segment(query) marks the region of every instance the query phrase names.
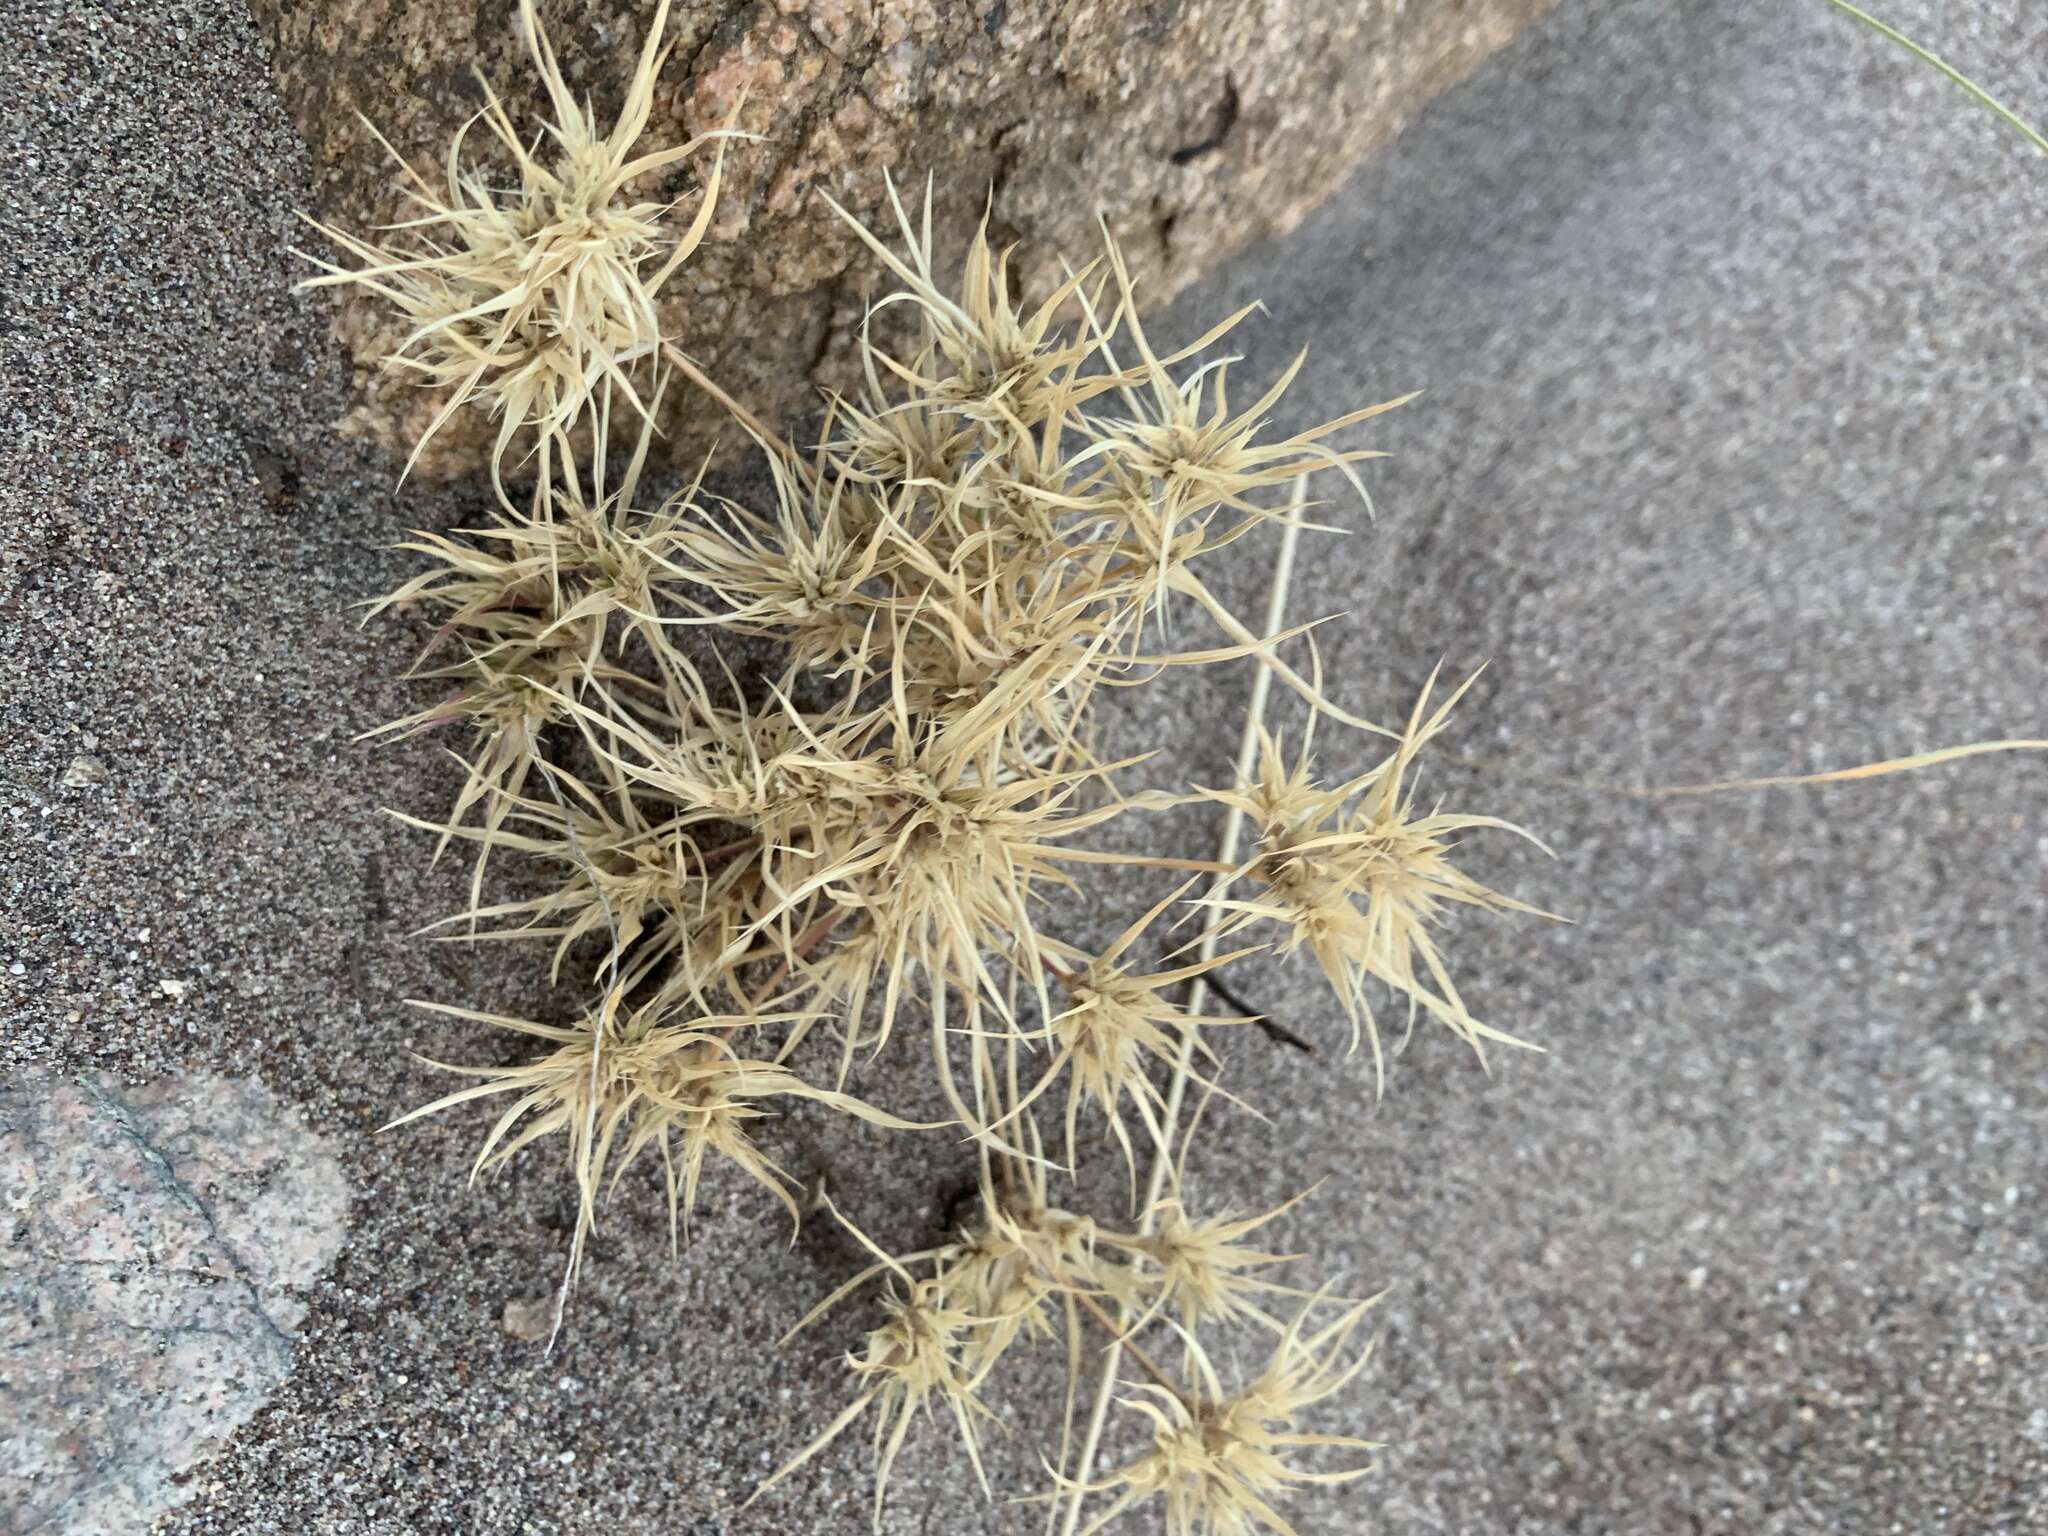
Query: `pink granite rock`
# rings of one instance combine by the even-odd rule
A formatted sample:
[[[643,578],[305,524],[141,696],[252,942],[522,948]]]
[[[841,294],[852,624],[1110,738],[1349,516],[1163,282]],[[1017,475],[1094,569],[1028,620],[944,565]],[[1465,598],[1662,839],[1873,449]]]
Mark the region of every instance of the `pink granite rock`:
[[[1094,256],[1099,213],[1122,241],[1145,303],[1157,306],[1245,242],[1283,232],[1340,185],[1352,167],[1556,0],[742,0],[676,0],[667,27],[675,48],[659,80],[646,145],[652,151],[725,123],[744,92],[742,126],[762,137],[733,151],[711,237],[663,293],[663,328],[742,401],[771,420],[812,407],[818,386],[850,387],[855,334],[873,264],[822,200],[827,193],[877,229],[888,219],[883,172],[938,190],[936,226],[956,253],[986,207],[999,240],[1021,242],[1018,276],[1026,294],[1055,286],[1062,259]],[[474,65],[527,126],[542,120],[538,81],[516,27],[516,0],[249,0],[270,45],[281,96],[312,151],[318,216],[359,232],[402,215],[391,162],[362,119],[430,175],[481,100]],[[570,82],[609,124],[654,12],[654,0],[542,0],[539,11]],[[411,381],[377,367],[405,332],[376,300],[352,291],[334,298],[336,325],[358,368],[352,431],[409,451],[435,406]],[[723,419],[697,391],[673,391],[670,450],[690,462]],[[488,433],[480,419],[460,419],[436,439],[423,466],[447,472],[476,468]],[[696,182],[683,165],[643,195],[689,196]]]

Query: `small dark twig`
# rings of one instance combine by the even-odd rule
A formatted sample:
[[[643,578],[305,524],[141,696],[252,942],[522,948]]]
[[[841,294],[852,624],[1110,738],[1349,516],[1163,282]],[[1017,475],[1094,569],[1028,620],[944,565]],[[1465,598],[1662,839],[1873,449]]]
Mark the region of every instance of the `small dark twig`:
[[[1316,1054],[1314,1045],[1304,1038],[1276,1022],[1248,1004],[1212,973],[1204,977],[1204,985],[1226,1004],[1249,1017],[1271,1040],[1310,1055]]]

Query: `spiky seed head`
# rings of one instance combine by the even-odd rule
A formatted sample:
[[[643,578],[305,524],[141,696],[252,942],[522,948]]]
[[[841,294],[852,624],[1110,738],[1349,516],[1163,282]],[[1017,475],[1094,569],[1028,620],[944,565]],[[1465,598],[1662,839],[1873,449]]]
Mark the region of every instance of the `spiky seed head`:
[[[1317,783],[1307,750],[1291,759],[1275,736],[1262,732],[1254,781],[1229,792],[1204,791],[1204,796],[1245,812],[1256,830],[1253,856],[1207,899],[1229,933],[1266,920],[1284,928],[1283,948],[1310,951],[1353,1022],[1353,1046],[1369,1038],[1380,1082],[1384,1082],[1384,1053],[1366,990],[1369,981],[1385,985],[1415,1013],[1423,1012],[1445,1024],[1482,1056],[1486,1042],[1527,1044],[1474,1018],[1457,991],[1432,931],[1452,907],[1549,915],[1490,889],[1452,861],[1463,834],[1476,829],[1500,829],[1527,838],[1527,832],[1497,818],[1417,809],[1411,771],[1418,753],[1440,730],[1471,678],[1431,711],[1432,674],[1391,754],[1367,773],[1332,788]],[[1243,895],[1229,888],[1247,877],[1254,889]]]
[[[708,1152],[718,1153],[779,1200],[795,1222],[800,1212],[787,1190],[788,1176],[755,1147],[746,1129],[774,1098],[810,1099],[886,1128],[917,1128],[846,1094],[810,1086],[781,1062],[743,1058],[731,1042],[737,1032],[792,1020],[739,1015],[676,1021],[654,1009],[622,1010],[623,988],[613,987],[600,1010],[573,1026],[555,1026],[430,1003],[417,1006],[540,1039],[554,1047],[537,1060],[508,1066],[431,1065],[479,1081],[401,1116],[394,1126],[474,1100],[510,1093],[519,1095],[488,1133],[473,1165],[477,1176],[500,1168],[525,1147],[558,1134],[565,1137],[580,1199],[573,1255],[579,1259],[600,1198],[650,1148],[662,1155],[672,1220],[686,1227]]]
[[[1144,1278],[1155,1294],[1153,1309],[1175,1315],[1186,1334],[1193,1334],[1208,1324],[1253,1322],[1278,1330],[1264,1302],[1272,1296],[1303,1296],[1306,1292],[1268,1278],[1264,1272],[1300,1256],[1258,1249],[1245,1240],[1306,1197],[1306,1193],[1255,1217],[1192,1216],[1177,1197],[1169,1197],[1156,1209],[1151,1232],[1128,1243],[1129,1250],[1148,1262],[1154,1272]]]
[[[883,1299],[885,1322],[869,1333],[862,1348],[846,1359],[861,1389],[854,1403],[806,1448],[758,1487],[748,1502],[785,1480],[873,1407],[876,1411],[876,1485],[872,1517],[878,1531],[890,1476],[916,1417],[942,1405],[952,1416],[980,1481],[987,1490],[975,1429],[976,1421],[994,1417],[975,1394],[981,1379],[963,1359],[973,1332],[984,1324],[971,1314],[947,1305],[937,1284],[927,1281],[914,1284],[906,1296],[894,1292]]]
[[[661,288],[700,243],[712,218],[730,126],[648,155],[633,154],[651,113],[655,81],[668,50],[662,43],[670,0],[660,0],[617,122],[603,132],[571,90],[530,0],[521,0],[521,28],[555,116],[531,143],[513,124],[488,81],[481,117],[515,182],[465,155],[466,126],[448,149],[444,181],[434,186],[393,150],[412,215],[378,241],[317,223],[313,226],[359,265],[348,267],[309,256],[324,272],[302,286],[351,285],[373,292],[397,309],[411,330],[387,361],[445,396],[407,464],[410,469],[433,436],[466,404],[477,403],[499,424],[491,471],[504,497],[500,469],[518,433],[533,428],[542,447],[544,496],[551,457],[569,453],[569,433],[591,409],[601,387],[647,409],[630,368],[657,353],[663,341],[655,300]],[[708,142],[717,146],[697,212],[680,233],[670,229],[671,204],[627,200],[630,184],[698,152]]]
[[[1153,1443],[1145,1453],[1110,1476],[1104,1485],[1118,1494],[1107,1511],[1086,1529],[1092,1536],[1134,1505],[1156,1498],[1163,1500],[1166,1530],[1173,1536],[1249,1536],[1258,1531],[1295,1536],[1295,1530],[1274,1507],[1278,1500],[1302,1485],[1340,1485],[1368,1475],[1371,1465],[1321,1472],[1297,1465],[1301,1452],[1318,1447],[1371,1451],[1375,1443],[1353,1437],[1301,1432],[1294,1423],[1302,1411],[1338,1391],[1366,1365],[1369,1348],[1344,1359],[1349,1342],[1372,1303],[1358,1303],[1318,1330],[1307,1329],[1314,1301],[1304,1306],[1279,1337],[1268,1365],[1251,1384],[1234,1395],[1222,1395],[1208,1373],[1178,1393],[1158,1384],[1144,1384],[1125,1405],[1150,1424]]]

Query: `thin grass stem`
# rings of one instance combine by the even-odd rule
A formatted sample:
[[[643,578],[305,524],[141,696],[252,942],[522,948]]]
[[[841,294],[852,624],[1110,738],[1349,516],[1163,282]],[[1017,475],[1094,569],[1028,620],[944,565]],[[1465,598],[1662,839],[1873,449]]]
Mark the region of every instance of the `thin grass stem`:
[[[1148,1234],[1155,1229],[1158,1202],[1172,1163],[1172,1145],[1192,1071],[1197,1035],[1192,1029],[1183,1029],[1163,1112],[1161,1133],[1149,1175],[1140,1232]],[[1090,1478],[1118,1377],[1120,1347],[1113,1343],[1107,1351],[1079,1454],[1071,1500],[1061,1526],[1062,1536],[1075,1536],[1082,1518]],[[1281,630],[1301,523],[1297,515],[1283,521],[1268,592],[1263,631],[1268,638]],[[1235,770],[1237,783],[1247,781],[1256,769],[1259,735],[1275,670],[1270,664],[1255,667],[1250,703],[1241,736]],[[1243,810],[1230,806],[1220,839],[1217,863],[1226,875],[1235,869],[1245,821]],[[1206,991],[1201,975],[1192,979],[1186,1007],[1190,1015],[1198,1013]],[[1298,515],[1307,500],[1307,476],[1295,481],[1290,511]],[[1213,927],[1200,942],[1199,959],[1213,959],[1218,941]]]
[[[1828,4],[1872,29],[1945,76],[2027,139],[2040,152],[2048,155],[2048,138],[2000,102],[1987,91],[1939,56],[1847,0],[1827,0]]]

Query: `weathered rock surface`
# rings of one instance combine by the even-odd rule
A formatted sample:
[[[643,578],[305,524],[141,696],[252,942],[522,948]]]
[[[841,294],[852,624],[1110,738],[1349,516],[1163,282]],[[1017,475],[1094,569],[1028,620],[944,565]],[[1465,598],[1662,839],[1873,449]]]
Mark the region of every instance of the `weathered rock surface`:
[[[315,1279],[339,1250],[349,1193],[332,1155],[261,1084],[200,1076],[171,1077],[128,1095],[106,1082],[39,1072],[17,1075],[0,1094],[0,1202],[8,1223],[0,1263],[0,1530],[84,1536],[137,1530],[185,1497],[190,1471],[254,1413],[293,1366],[290,1337],[305,1311],[291,1292]]]
[[[888,214],[882,176],[936,181],[937,229],[963,237],[985,205],[1000,236],[1020,241],[1024,292],[1044,291],[1063,256],[1092,257],[1098,210],[1124,243],[1147,304],[1159,304],[1246,241],[1285,230],[1338,186],[1352,164],[1556,0],[696,0],[678,0],[648,144],[663,147],[724,123],[744,91],[743,126],[764,138],[734,152],[711,239],[666,291],[664,326],[726,386],[771,420],[810,405],[817,386],[845,387],[868,261],[819,196],[823,190],[876,227]],[[474,64],[526,124],[539,121],[538,81],[518,35],[515,0],[249,0],[268,37],[282,97],[312,149],[320,216],[358,231],[401,214],[390,161],[356,114],[375,122],[399,151],[431,174],[454,132],[482,101]],[[651,18],[653,0],[544,0],[540,11],[570,80],[609,121]],[[408,450],[432,411],[413,385],[375,366],[403,334],[375,300],[354,292],[337,299],[337,326],[359,369],[351,430]],[[674,447],[691,453],[725,423],[696,391],[677,391]],[[480,422],[439,437],[426,467],[451,472],[479,463]],[[659,194],[683,195],[695,182],[682,166]]]

